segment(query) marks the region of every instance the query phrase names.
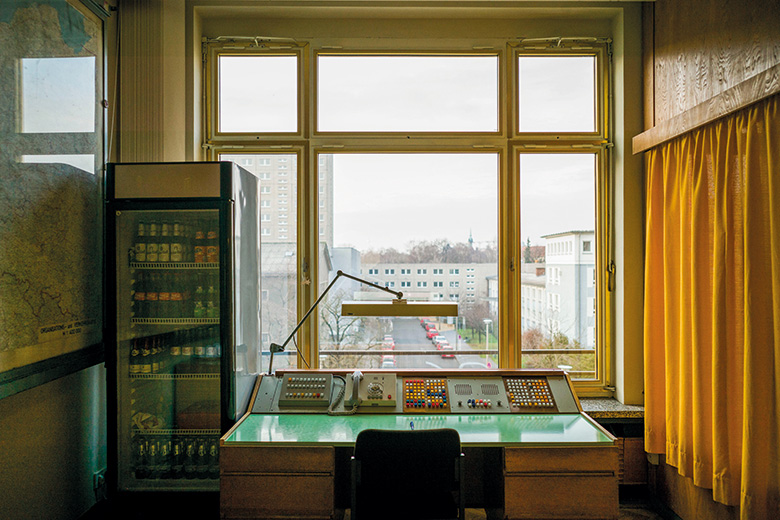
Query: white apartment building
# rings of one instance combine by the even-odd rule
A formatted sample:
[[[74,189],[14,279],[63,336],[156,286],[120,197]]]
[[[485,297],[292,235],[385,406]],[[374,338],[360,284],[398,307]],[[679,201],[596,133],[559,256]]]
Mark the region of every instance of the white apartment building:
[[[580,343],[581,348],[595,348],[595,278],[595,235],[593,231],[569,231],[543,236],[545,240],[545,264],[523,264],[521,272],[521,316],[522,331],[538,329],[547,336],[556,333],[564,334],[570,339]]]
[[[362,265],[361,276],[377,284],[402,292],[407,298],[434,301],[456,301],[467,304],[486,301],[488,297],[488,277],[497,275],[497,263],[376,263]]]

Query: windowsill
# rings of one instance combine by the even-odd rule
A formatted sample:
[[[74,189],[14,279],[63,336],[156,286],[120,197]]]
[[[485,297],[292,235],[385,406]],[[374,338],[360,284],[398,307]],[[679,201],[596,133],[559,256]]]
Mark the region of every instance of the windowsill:
[[[644,419],[644,406],[626,405],[612,398],[579,398],[583,411],[595,420],[604,419]]]

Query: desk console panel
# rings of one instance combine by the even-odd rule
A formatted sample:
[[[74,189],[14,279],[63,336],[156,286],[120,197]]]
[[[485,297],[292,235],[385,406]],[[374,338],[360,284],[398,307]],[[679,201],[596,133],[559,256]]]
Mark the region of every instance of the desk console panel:
[[[324,413],[328,408],[338,413],[353,410],[358,413],[419,414],[502,414],[506,413],[537,414],[577,413],[581,411],[567,375],[561,371],[502,371],[486,373],[472,373],[449,372],[445,373],[417,372],[366,371],[358,376],[348,373],[340,374],[323,371],[295,371],[284,371],[272,376],[262,376],[258,394],[252,405],[252,413]]]

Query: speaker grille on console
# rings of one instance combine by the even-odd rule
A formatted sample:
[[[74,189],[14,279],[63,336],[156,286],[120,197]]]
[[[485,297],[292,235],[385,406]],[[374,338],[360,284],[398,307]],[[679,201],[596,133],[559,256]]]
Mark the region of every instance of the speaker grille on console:
[[[454,388],[456,396],[457,395],[471,395],[472,391],[472,388],[470,384],[464,383],[457,383],[459,384],[455,384]]]
[[[482,384],[481,386],[481,390],[483,395],[498,395],[499,393],[499,389],[498,385],[494,384]]]

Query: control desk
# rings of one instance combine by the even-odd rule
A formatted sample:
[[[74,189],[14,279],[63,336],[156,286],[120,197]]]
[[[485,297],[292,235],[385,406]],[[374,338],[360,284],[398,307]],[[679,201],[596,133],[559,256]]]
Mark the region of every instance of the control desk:
[[[467,506],[485,508],[490,518],[618,518],[618,451],[615,439],[582,411],[567,374],[559,370],[521,370],[478,371],[370,370],[350,372],[290,370],[259,376],[247,414],[220,440],[221,518],[339,518],[349,503],[349,457],[358,433],[368,428],[393,429],[453,428],[459,432],[466,464]]]

